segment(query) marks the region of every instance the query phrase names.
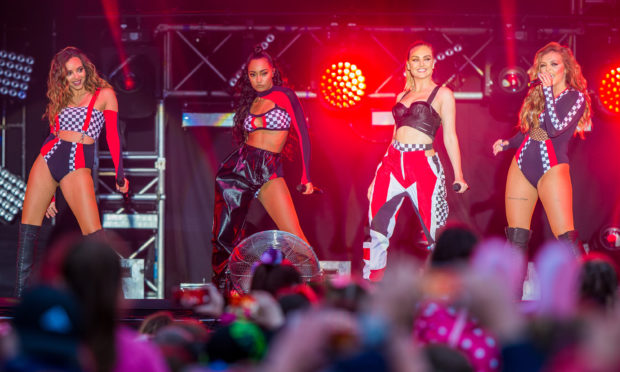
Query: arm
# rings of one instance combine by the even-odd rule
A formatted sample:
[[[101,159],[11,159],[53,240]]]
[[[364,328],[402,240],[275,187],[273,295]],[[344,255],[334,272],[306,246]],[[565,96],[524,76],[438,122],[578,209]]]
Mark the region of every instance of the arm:
[[[552,86],[543,86],[543,90],[545,99],[544,124],[549,137],[556,137],[567,131],[573,132],[582,116],[585,109],[585,98],[582,92],[575,91],[571,91],[556,104],[553,95],[553,90]]]
[[[493,148],[494,155],[496,155],[498,152],[513,148],[517,148],[522,143],[525,138],[525,134],[519,130],[517,133],[507,140],[499,139],[494,143]]]
[[[118,104],[113,90],[109,88],[103,88],[100,94],[101,98],[104,102],[104,113],[106,133],[106,140],[114,163],[116,174],[116,182],[118,190],[124,193],[128,191],[128,182],[124,175],[122,156],[122,151],[118,128]]]
[[[441,98],[441,104],[440,115],[442,120],[443,130],[443,137],[445,146],[454,171],[454,184],[458,183],[465,186],[458,191],[461,193],[468,189],[468,185],[464,180],[461,165],[461,160],[459,144],[456,132],[455,119],[455,100],[452,91],[447,88],[442,87],[439,91]]]
[[[299,136],[301,156],[303,165],[301,184],[306,184],[311,183],[310,176],[310,143],[309,132],[304,112],[300,102],[295,94],[292,90],[286,90],[286,93],[291,103],[291,107],[294,115],[292,123]]]

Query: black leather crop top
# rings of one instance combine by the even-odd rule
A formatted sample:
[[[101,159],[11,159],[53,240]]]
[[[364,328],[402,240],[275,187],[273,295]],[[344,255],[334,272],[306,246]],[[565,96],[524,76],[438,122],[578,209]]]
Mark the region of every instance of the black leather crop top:
[[[426,101],[415,101],[408,107],[399,101],[393,108],[392,111],[395,122],[396,128],[397,129],[403,126],[408,126],[418,130],[428,135],[434,139],[435,135],[441,124],[441,117],[432,106],[431,104],[440,86],[436,86],[431,93]],[[402,97],[407,95],[409,92]]]

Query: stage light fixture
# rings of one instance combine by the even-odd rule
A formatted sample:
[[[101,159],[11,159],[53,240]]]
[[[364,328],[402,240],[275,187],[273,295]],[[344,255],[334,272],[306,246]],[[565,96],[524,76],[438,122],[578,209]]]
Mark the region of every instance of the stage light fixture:
[[[601,246],[608,250],[615,251],[620,250],[620,227],[611,225],[605,227],[600,230],[599,237],[599,242]]]
[[[361,69],[348,61],[341,61],[333,63],[323,70],[320,85],[320,95],[326,103],[336,108],[342,108],[347,109],[357,106],[361,102],[366,90],[366,79]]]
[[[0,91],[0,95],[4,95],[21,99],[26,99],[28,88],[28,84],[31,80],[30,76],[32,72],[32,67],[35,58],[12,52],[8,52],[4,50],[0,50],[0,76],[2,76]]]
[[[525,70],[520,67],[508,67],[501,70],[498,76],[498,81],[500,89],[505,92],[510,94],[513,93],[518,93],[524,90],[527,86],[529,79],[527,74]]]
[[[599,85],[599,97],[603,107],[608,112],[615,115],[620,114],[620,66],[616,67],[610,68],[605,71]]]
[[[0,222],[4,224],[10,223],[22,208],[26,188],[26,184],[19,177],[14,175],[7,170],[0,167]]]

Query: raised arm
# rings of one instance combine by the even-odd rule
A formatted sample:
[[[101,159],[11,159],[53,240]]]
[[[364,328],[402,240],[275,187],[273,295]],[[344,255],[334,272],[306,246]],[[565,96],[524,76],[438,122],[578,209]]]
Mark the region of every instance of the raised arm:
[[[124,175],[122,151],[118,127],[118,103],[114,91],[110,88],[105,88],[101,90],[100,96],[104,103],[104,113],[106,133],[106,139],[114,164],[115,168],[117,189],[122,192],[128,192],[128,183]]]
[[[553,88],[550,86],[544,86],[543,89],[545,100],[545,107],[543,120],[549,137],[556,137],[567,131],[573,132],[584,112],[585,108],[585,98],[582,92],[573,90],[566,93],[566,95],[556,102],[553,95]]]

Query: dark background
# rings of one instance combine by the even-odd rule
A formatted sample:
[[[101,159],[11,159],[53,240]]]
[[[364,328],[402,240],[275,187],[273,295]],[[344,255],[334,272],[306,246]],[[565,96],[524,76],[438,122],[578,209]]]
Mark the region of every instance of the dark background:
[[[278,60],[290,85],[297,90],[316,89],[316,66],[332,55],[356,55],[368,71],[369,90],[377,87],[370,79],[398,68],[398,64],[374,45],[370,38],[375,35],[400,60],[408,44],[419,38],[429,39],[439,51],[450,44],[433,29],[438,27],[489,28],[496,39],[475,61],[479,65],[501,63],[505,49],[505,25],[509,23],[529,37],[515,41],[520,64],[526,69],[536,50],[548,42],[561,40],[565,29],[577,29],[576,50],[595,100],[600,71],[614,60],[620,65],[618,28],[619,6],[613,1],[601,4],[584,2],[574,15],[570,1],[493,1],[483,2],[443,1],[439,2],[385,1],[366,5],[359,1],[321,1],[303,2],[281,1],[118,1],[3,2],[0,11],[0,44],[2,48],[34,56],[36,61],[28,98],[24,102],[27,108],[26,170],[30,168],[48,131],[41,118],[45,105],[45,83],[52,55],[69,44],[84,49],[104,76],[118,62],[118,52],[104,14],[105,4],[118,6],[109,13],[122,24],[143,31],[144,37],[139,43],[122,43],[126,51],[142,53],[145,62],[135,68],[147,78],[143,98],[119,95],[120,116],[142,106],[147,113],[142,119],[123,119],[125,148],[131,150],[152,150],[153,115],[149,114],[155,98],[161,98],[162,54],[162,35],[154,32],[158,24],[174,24],[331,26],[329,33],[316,32],[323,43],[318,45],[308,34]],[[326,193],[304,197],[293,192],[294,201],[304,231],[320,260],[350,260],[356,273],[361,265],[361,247],[368,204],[366,191],[391,135],[391,128],[371,128],[368,123],[370,105],[347,115],[329,110],[317,99],[301,100],[311,127],[313,182]],[[211,227],[213,199],[213,179],[220,161],[234,148],[229,128],[181,128],[181,111],[185,104],[230,111],[230,99],[193,99],[166,98],[166,289],[181,282],[199,282],[210,277]],[[482,101],[458,100],[456,117],[464,174],[472,190],[460,196],[449,191],[450,221],[464,223],[483,236],[502,235],[505,219],[503,203],[505,180],[511,154],[491,155],[491,144],[497,139],[512,135],[517,115],[506,110],[508,102],[486,99]],[[601,227],[618,223],[620,119],[595,110],[593,129],[585,141],[574,140],[570,149],[574,199],[575,224],[582,240],[593,244]],[[254,45],[264,39],[264,33],[248,31],[238,34],[211,58],[228,77],[233,75]],[[0,226],[0,295],[11,293],[17,224]],[[419,237],[417,222],[409,203],[404,203],[391,250],[413,250],[422,257],[425,252],[411,246]],[[204,67],[184,86],[189,89],[227,90],[227,86]],[[542,241],[552,236],[540,204],[534,214],[532,253]],[[456,91],[480,91],[479,81],[470,67],[466,67],[451,86]],[[275,227],[257,202],[249,216],[249,233]],[[426,26],[429,32],[367,33],[356,26]],[[197,56],[178,46],[173,57],[176,74],[197,64]],[[460,56],[439,64],[436,79],[440,83],[464,62]],[[488,35],[471,37],[464,34],[449,36],[465,46],[464,54],[473,52]],[[198,33],[190,35],[207,52],[222,39],[222,34]],[[11,141],[8,145],[7,169],[19,175],[21,152]],[[293,190],[299,179],[298,158],[286,163],[288,185]],[[439,133],[436,144],[445,168],[448,185],[454,176]],[[76,226],[69,211],[63,211],[56,228],[72,229]],[[394,79],[381,91],[393,93],[402,89],[402,80]],[[15,102],[6,102],[8,118],[15,118],[21,106]],[[284,46],[292,36],[285,32],[277,35],[274,48]],[[389,110],[393,99],[375,100],[372,107]],[[551,33],[541,34],[541,29],[550,29]]]

